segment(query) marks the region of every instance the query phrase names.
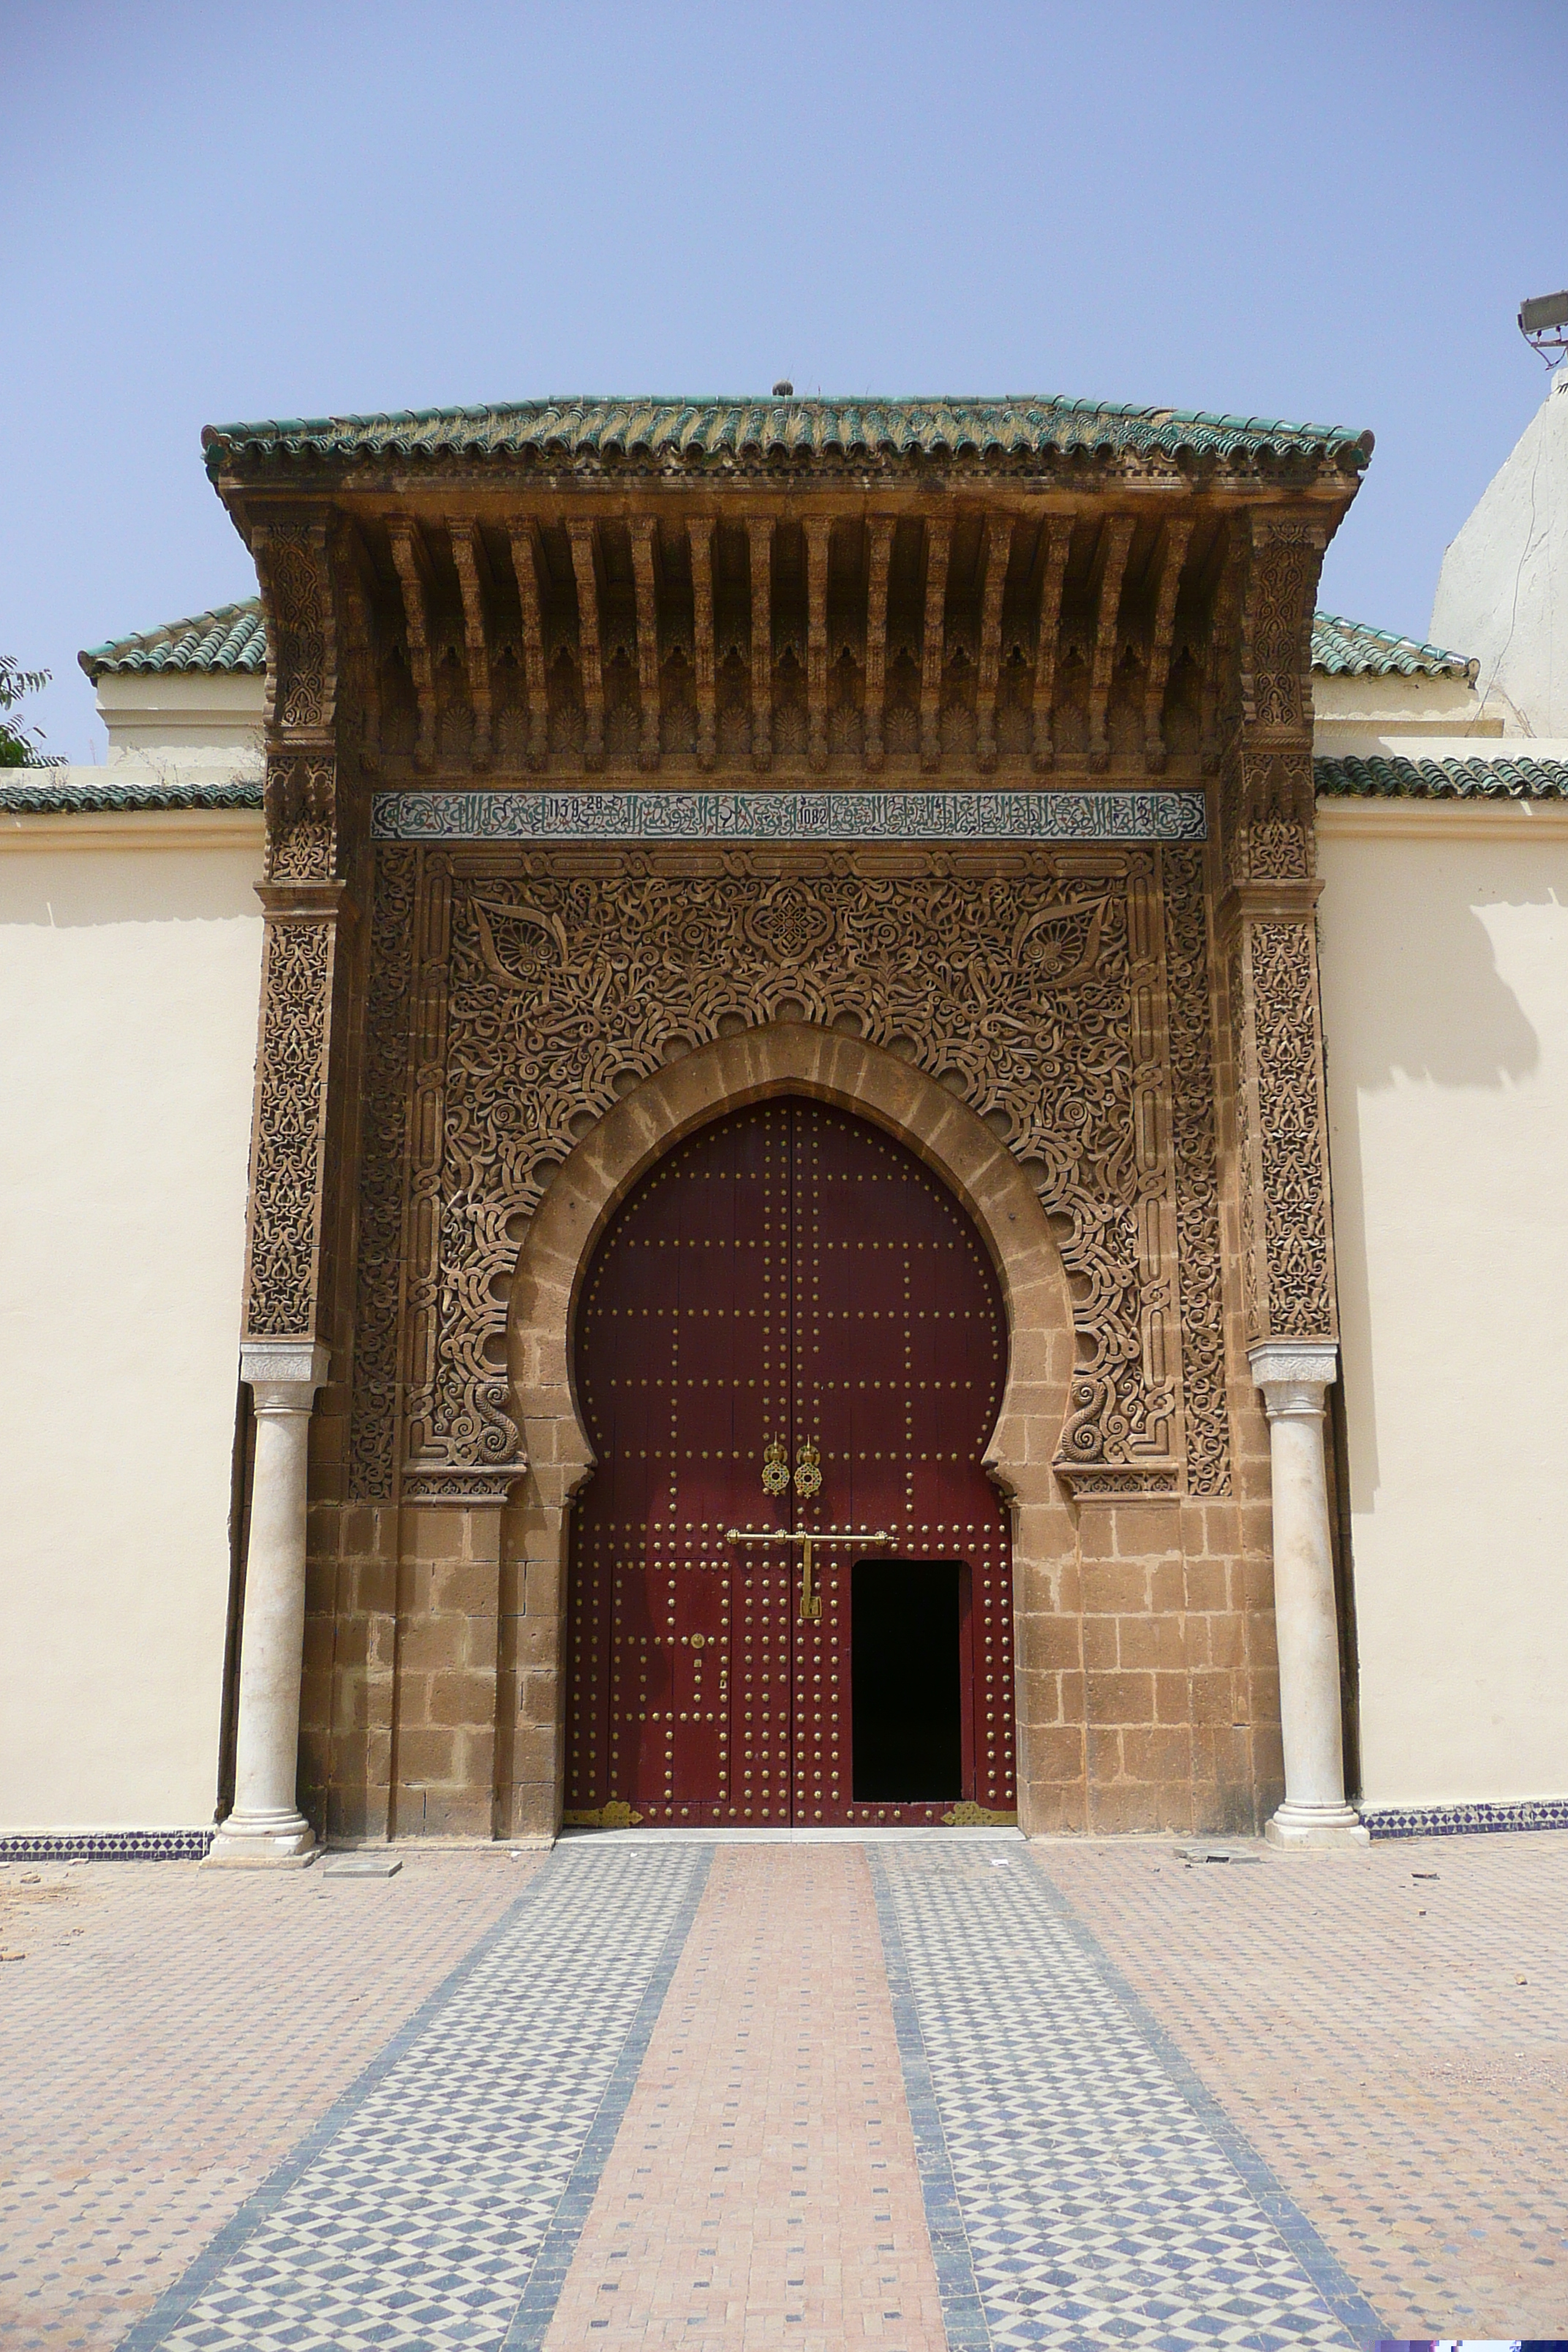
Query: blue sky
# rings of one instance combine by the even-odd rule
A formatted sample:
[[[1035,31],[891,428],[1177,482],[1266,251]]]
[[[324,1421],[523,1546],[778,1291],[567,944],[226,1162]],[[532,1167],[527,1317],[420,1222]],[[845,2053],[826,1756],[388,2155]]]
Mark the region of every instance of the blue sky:
[[[7,261],[0,502],[0,647],[57,677],[33,708],[54,750],[81,761],[103,752],[78,647],[251,592],[249,562],[201,471],[204,423],[597,392],[763,394],[782,375],[805,393],[1057,393],[1372,426],[1379,443],[1365,487],[1328,559],[1323,601],[1361,619],[1424,635],[1442,551],[1544,393],[1544,372],[1513,326],[1519,299],[1568,284],[1561,183],[1568,14],[1561,0],[1144,5],[499,5],[489,0],[270,0],[265,8],[0,0],[6,101],[0,203]]]

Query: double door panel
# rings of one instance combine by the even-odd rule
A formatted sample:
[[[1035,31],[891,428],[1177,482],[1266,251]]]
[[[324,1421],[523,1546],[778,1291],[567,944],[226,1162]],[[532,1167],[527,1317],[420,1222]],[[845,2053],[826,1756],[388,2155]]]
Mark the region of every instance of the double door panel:
[[[1014,1809],[1010,1572],[1006,1517],[980,1463],[1005,1377],[1005,1327],[996,1282],[971,1223],[945,1189],[904,1150],[865,1124],[821,1106],[793,1100],[764,1105],[702,1130],[659,1164],[622,1206],[592,1264],[579,1317],[575,1372],[598,1467],[575,1512],[569,1631],[568,1820],[771,1825],[942,1820],[963,1804],[1005,1815]],[[787,1476],[782,1495],[763,1491],[770,1445]]]

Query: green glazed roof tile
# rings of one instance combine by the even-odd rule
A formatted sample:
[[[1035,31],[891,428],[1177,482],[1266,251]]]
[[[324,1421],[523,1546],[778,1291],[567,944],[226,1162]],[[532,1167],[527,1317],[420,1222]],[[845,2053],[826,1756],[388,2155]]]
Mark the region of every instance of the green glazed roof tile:
[[[266,635],[259,598],[251,598],[83,651],[78,659],[89,677],[142,672],[263,672],[266,663]]]
[[[1054,397],[844,400],[829,399],[556,399],[489,406],[207,426],[202,436],[210,475],[244,459],[473,459],[535,453],[560,456],[638,452],[704,457],[747,453],[1036,454],[1081,452],[1175,457],[1183,452],[1225,459],[1235,455],[1327,457],[1359,469],[1370,457],[1373,436],[1347,428]]]
[[[1479,665],[1470,658],[1432,645],[1404,637],[1320,610],[1314,614],[1312,635],[1312,667],[1331,675],[1440,676],[1474,678]]]
[[[1315,792],[1322,798],[1375,798],[1559,800],[1568,798],[1568,761],[1512,755],[1487,759],[1476,756],[1436,758],[1320,756],[1314,760]]]
[[[261,810],[264,803],[260,781],[138,786],[111,782],[112,771],[105,771],[103,782],[50,782],[42,771],[26,783],[0,782],[0,818],[7,814],[85,814],[138,811]]]

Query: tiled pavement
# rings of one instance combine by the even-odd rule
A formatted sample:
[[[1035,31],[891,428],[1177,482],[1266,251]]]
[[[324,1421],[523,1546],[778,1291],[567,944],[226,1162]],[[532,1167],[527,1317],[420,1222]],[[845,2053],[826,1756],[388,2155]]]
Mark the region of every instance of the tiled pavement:
[[[1561,1937],[1568,1836],[1547,1832],[1190,1867],[1170,1843],[1037,1846],[970,1841],[716,1844],[576,1840],[550,1857],[416,1853],[390,1882],[205,1874],[182,1864],[0,1870],[0,2343],[7,2347],[865,2347],[1347,2345],[1386,2332],[1560,2333],[1568,2307],[1559,2149],[1568,2143]]]

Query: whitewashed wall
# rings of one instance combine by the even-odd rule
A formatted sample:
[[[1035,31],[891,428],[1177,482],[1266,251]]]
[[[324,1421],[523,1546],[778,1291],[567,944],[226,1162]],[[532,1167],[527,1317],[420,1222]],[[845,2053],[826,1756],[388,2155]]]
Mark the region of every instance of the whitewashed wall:
[[[1321,805],[1322,962],[1360,1648],[1364,1797],[1372,1804],[1568,1794],[1568,810],[1537,806],[1405,803]]]
[[[214,1811],[229,1562],[227,1533],[260,940],[260,816],[140,814],[0,818],[0,1828],[203,1825]]]

